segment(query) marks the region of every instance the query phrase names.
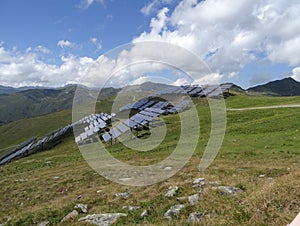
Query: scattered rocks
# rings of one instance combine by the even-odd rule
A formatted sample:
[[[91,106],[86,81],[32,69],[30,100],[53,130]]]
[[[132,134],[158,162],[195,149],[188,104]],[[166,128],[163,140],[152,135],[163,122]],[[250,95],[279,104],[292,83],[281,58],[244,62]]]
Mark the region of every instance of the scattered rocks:
[[[197,212],[193,212],[192,214],[191,212],[187,221],[189,223],[193,224],[197,224],[201,222],[203,215],[202,213]]]
[[[73,210],[73,211],[66,215],[61,221],[62,222],[68,221],[77,217],[79,213],[78,212],[77,210]]]
[[[47,221],[43,221],[41,222],[36,226],[46,226],[51,222]]]
[[[192,184],[192,187],[196,187],[199,186],[204,185],[206,179],[204,178],[198,178],[194,180]]]
[[[98,214],[88,215],[79,219],[79,221],[82,221],[94,224],[98,226],[108,226],[115,223],[116,222],[118,218],[122,217],[126,217],[127,215],[128,214],[120,213],[107,213],[105,214]]]
[[[149,210],[144,210],[141,214],[140,216],[142,217],[146,217],[149,216],[150,212]]]
[[[243,192],[243,190],[239,188],[235,187],[225,186],[221,186],[217,187],[217,189],[218,190],[222,193],[228,196],[233,196]]]
[[[179,214],[181,209],[185,208],[185,205],[181,204],[177,205],[175,205],[171,207],[168,211],[164,213],[164,217],[167,218],[171,219],[169,218],[173,217],[178,217]]]
[[[123,206],[122,209],[128,209],[130,211],[135,211],[141,208],[140,206]]]
[[[171,186],[165,191],[164,196],[167,197],[172,197],[176,194],[179,189],[177,186]]]
[[[76,204],[74,207],[74,209],[78,211],[80,213],[87,213],[88,211],[88,205],[87,204],[83,204],[79,203],[81,204]]]
[[[115,197],[120,197],[126,199],[130,197],[130,193],[129,192],[125,192],[123,193],[119,193],[115,194]]]
[[[199,193],[197,193],[188,197],[188,202],[189,200],[190,205],[194,205],[198,203],[199,199]]]

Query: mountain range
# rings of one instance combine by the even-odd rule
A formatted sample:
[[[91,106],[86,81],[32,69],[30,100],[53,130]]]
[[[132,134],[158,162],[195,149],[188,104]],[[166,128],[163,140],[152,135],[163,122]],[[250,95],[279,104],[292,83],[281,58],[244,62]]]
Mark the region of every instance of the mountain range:
[[[0,86],[0,126],[7,123],[21,119],[33,117],[72,108],[73,100],[77,85],[68,85],[61,88],[24,87],[18,88]],[[296,96],[300,95],[300,83],[291,78],[283,78],[285,79],[273,81],[262,85],[249,88],[250,89],[245,90],[236,85],[231,86],[233,91],[242,92],[254,94],[260,94],[282,96]],[[160,90],[171,87],[170,85],[147,82],[140,85],[125,86],[126,91],[133,91],[131,92],[142,91],[147,92]],[[116,95],[121,89],[110,88],[106,88],[101,90],[101,98],[107,98]],[[96,95],[96,90],[87,87],[81,86],[83,91],[92,96]]]

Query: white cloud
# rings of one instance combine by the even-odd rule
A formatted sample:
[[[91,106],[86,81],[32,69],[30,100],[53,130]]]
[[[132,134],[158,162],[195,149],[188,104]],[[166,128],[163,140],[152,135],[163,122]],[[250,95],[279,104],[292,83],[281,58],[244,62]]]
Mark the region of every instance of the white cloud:
[[[291,77],[298,81],[300,81],[300,67],[297,67],[293,69],[292,72],[292,76]]]
[[[74,43],[71,42],[67,40],[60,40],[59,42],[58,40],[57,46],[61,47],[62,48],[70,47],[74,46]]]
[[[102,48],[102,41],[97,39],[96,37],[93,37],[89,40],[96,46],[97,50],[103,49]]]
[[[246,0],[209,0],[203,1],[189,0],[179,2],[173,12],[169,12],[165,9],[158,11],[157,16],[152,18],[150,25],[151,31],[142,33],[139,37],[135,38],[132,42],[149,41],[153,40],[169,42],[186,48],[195,53],[205,60],[216,74],[222,74],[225,80],[239,73],[240,69],[244,67],[247,63],[263,60],[269,60],[273,63],[286,63],[292,66],[300,66],[300,33],[300,3],[296,0],[287,1],[281,0],[268,0],[264,1],[254,0],[250,1]],[[259,57],[256,53],[262,53]],[[260,58],[264,55],[265,59]]]
[[[105,0],[81,0],[81,2],[79,6],[79,8],[86,9],[88,9],[93,3],[98,2],[102,4],[103,6],[105,2]]]
[[[150,15],[150,14],[155,12],[160,6],[164,4],[166,5],[172,3],[172,0],[153,0],[149,2],[148,1],[148,5],[147,3],[140,11],[142,11],[140,12],[147,16]]]

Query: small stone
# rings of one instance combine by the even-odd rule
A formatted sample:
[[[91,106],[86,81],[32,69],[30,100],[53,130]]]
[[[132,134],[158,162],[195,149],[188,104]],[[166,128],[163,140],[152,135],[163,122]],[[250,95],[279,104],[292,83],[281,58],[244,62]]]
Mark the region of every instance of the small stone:
[[[259,175],[259,178],[264,178],[265,176],[266,175],[263,174]]]
[[[141,208],[140,206],[123,206],[122,209],[128,209],[130,211],[135,211]]]
[[[133,178],[127,177],[123,177],[125,178],[119,178],[119,181],[124,181],[122,182],[127,181],[128,181],[132,179]]]
[[[125,192],[123,193],[119,193],[115,194],[115,197],[120,197],[126,199],[130,196],[130,193],[129,192]]]
[[[82,221],[94,224],[100,226],[108,226],[114,224],[117,220],[118,218],[122,217],[126,217],[127,215],[128,214],[120,213],[106,213],[104,214],[98,214],[88,215],[79,219],[78,221]]]
[[[170,208],[167,212],[165,212],[164,216],[165,218],[169,218],[169,220],[172,216],[174,217],[178,217],[179,214],[181,209],[185,208],[185,205],[181,204],[177,205],[175,205]]]
[[[197,224],[201,222],[203,214],[198,212],[193,212],[192,214],[191,212],[187,221],[189,223],[193,224]]]
[[[177,197],[176,200],[180,202],[183,202],[187,200],[189,198],[187,196],[183,196],[181,197]]]
[[[164,170],[167,171],[171,171],[172,169],[172,167],[171,166],[168,166],[164,167]]]
[[[144,210],[141,214],[140,216],[142,217],[146,217],[149,216],[150,213],[149,210]]]
[[[68,221],[68,220],[76,218],[78,215],[79,214],[77,210],[73,210],[73,211],[66,215],[61,221],[62,222]]]
[[[61,178],[58,176],[54,176],[53,179],[57,180],[57,179]]]
[[[188,197],[188,200],[191,205],[194,205],[198,203],[199,197],[199,193],[197,193]]]
[[[51,222],[47,221],[43,221],[41,222],[36,226],[46,226]]]
[[[243,190],[239,188],[227,186],[221,186],[217,187],[217,189],[218,190],[222,193],[228,196],[228,197],[236,195],[243,192]]]
[[[87,213],[88,211],[88,205],[87,204],[83,204],[79,203],[80,204],[76,204],[74,207],[74,209],[75,209],[80,213]]]
[[[172,197],[176,194],[179,189],[177,186],[171,186],[165,191],[164,196],[167,197]]]
[[[102,190],[98,190],[95,192],[100,193],[102,192]]]
[[[205,178],[198,178],[194,180],[192,184],[192,187],[196,187],[199,186],[204,185],[205,181]]]

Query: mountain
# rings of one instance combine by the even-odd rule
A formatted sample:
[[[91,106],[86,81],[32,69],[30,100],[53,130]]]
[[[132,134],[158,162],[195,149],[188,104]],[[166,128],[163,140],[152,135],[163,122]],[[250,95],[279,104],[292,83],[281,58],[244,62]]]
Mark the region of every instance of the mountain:
[[[283,79],[270,82],[269,82],[265,84],[253,87],[248,89],[247,91],[252,92],[259,92],[272,95],[285,96],[299,96],[300,94],[300,82],[298,82],[292,78],[288,77],[290,78],[285,78]]]
[[[0,94],[0,126],[4,124],[18,120],[27,118],[34,117],[59,111],[72,108],[73,100],[77,85],[69,85],[62,88],[47,88],[29,89],[22,91],[12,93],[8,94]],[[101,97],[105,97],[112,96],[117,94],[118,90],[113,88],[106,88],[101,90]],[[91,101],[93,96],[97,95],[96,90],[90,89],[81,85],[81,91],[84,96],[91,96]]]
[[[17,88],[6,86],[4,86],[0,85],[0,94],[10,94],[23,91],[31,89],[43,89],[43,87],[33,87],[29,86]]]

